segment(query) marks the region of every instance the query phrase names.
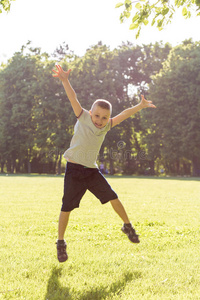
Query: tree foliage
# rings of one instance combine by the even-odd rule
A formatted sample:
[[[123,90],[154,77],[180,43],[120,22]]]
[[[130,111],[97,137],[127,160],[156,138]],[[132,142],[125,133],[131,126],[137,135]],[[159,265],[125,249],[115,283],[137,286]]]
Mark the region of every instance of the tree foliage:
[[[11,1],[16,1],[14,0],[0,0],[0,13],[4,12],[3,11],[3,10],[7,12],[10,11]]]
[[[149,96],[157,103],[157,112],[151,112],[153,121],[150,125],[149,118],[145,118],[146,127],[150,129],[149,134],[146,141],[148,145],[150,154],[160,158],[164,161],[165,168],[172,173],[179,173],[181,164],[186,166],[191,159],[193,166],[193,175],[200,175],[200,122],[199,124],[200,116],[200,68],[199,64],[200,56],[200,44],[189,41],[185,41],[183,44],[173,48],[159,73],[153,77],[153,80],[150,86]]]
[[[120,21],[123,22],[126,18],[130,18],[132,16],[131,24],[129,28],[132,30],[137,30],[136,37],[137,38],[139,37],[142,26],[147,26],[145,25],[151,24],[151,26],[157,26],[158,30],[162,30],[168,23],[170,23],[173,17],[176,10],[180,8],[182,9],[182,14],[184,18],[190,18],[193,12],[196,16],[200,16],[200,0],[175,0],[171,1],[165,0],[151,0],[153,1],[145,0],[138,0],[134,1],[130,0],[125,0],[124,2],[120,2],[116,4],[116,8],[123,7],[123,11],[120,15]]]

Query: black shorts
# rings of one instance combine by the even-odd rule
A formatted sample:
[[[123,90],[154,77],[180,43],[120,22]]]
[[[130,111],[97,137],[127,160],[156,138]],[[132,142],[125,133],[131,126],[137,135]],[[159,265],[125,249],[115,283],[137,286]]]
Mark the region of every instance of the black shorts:
[[[66,170],[65,174],[64,183],[64,194],[62,200],[62,206],[61,211],[70,211],[78,207],[83,196],[88,189],[91,192],[100,200],[102,204],[104,204],[111,200],[118,198],[117,194],[114,192],[108,182],[97,168],[88,168],[78,164],[67,162]]]

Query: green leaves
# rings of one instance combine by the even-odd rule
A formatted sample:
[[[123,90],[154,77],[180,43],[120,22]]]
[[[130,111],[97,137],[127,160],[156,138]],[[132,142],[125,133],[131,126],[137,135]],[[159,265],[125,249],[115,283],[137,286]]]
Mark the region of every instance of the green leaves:
[[[138,28],[139,25],[140,24],[135,22],[131,24],[129,28],[130,30],[134,30],[134,29]]]
[[[139,19],[139,15],[137,14],[133,17],[132,22],[133,23],[134,23]],[[131,29],[131,28],[130,27],[130,29]]]
[[[185,7],[183,7],[182,11],[182,15],[186,18],[190,18],[191,16],[191,12]]]
[[[124,3],[120,2],[116,4],[115,8],[118,8],[124,5]]]
[[[2,13],[2,10],[7,11],[7,12],[10,11],[11,1],[16,1],[14,0],[0,0],[0,13]]]
[[[138,2],[135,6],[136,9],[141,10],[142,6],[140,2]]]
[[[145,20],[144,18],[143,23],[145,26],[148,25],[149,22],[146,18]]]
[[[182,15],[185,16],[187,15],[187,8],[185,7],[183,7],[182,11]]]
[[[199,16],[200,14],[199,9],[200,11],[200,0],[175,0],[173,5],[170,1],[170,5],[167,0],[151,0],[151,4],[149,0],[138,0],[132,8],[132,3],[135,3],[130,1],[131,0],[127,0],[123,3],[121,2],[116,5],[116,8],[124,6],[124,10],[120,16],[120,21],[123,22],[125,18],[129,18],[132,12],[134,15],[132,19],[132,22],[129,27],[130,30],[134,30],[139,28],[136,34],[136,39],[139,35],[141,29],[143,25],[147,26],[151,19],[151,26],[157,26],[158,30],[162,30],[171,20],[173,16],[176,9],[182,6],[182,13],[183,17],[187,18],[191,18],[191,11],[194,5],[196,8],[196,15]]]

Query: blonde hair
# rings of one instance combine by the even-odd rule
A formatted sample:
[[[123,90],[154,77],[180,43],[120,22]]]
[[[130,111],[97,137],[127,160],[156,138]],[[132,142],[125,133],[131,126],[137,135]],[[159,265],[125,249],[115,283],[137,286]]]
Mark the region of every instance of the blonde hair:
[[[111,115],[112,111],[112,105],[109,101],[102,99],[97,99],[92,105],[91,110],[93,109],[95,105],[97,105],[102,108],[105,109],[109,110]]]

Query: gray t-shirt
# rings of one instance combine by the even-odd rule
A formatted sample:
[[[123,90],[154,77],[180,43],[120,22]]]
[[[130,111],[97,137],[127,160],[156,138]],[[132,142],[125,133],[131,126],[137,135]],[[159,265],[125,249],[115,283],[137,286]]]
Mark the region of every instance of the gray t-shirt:
[[[105,127],[101,128],[97,128],[93,123],[89,111],[83,109],[83,110],[75,125],[74,130],[74,134],[70,144],[70,148],[65,151],[64,156],[67,159],[74,161],[74,162],[90,168],[96,168],[98,167],[96,162],[99,151],[104,140],[106,134],[111,128],[111,118]]]

